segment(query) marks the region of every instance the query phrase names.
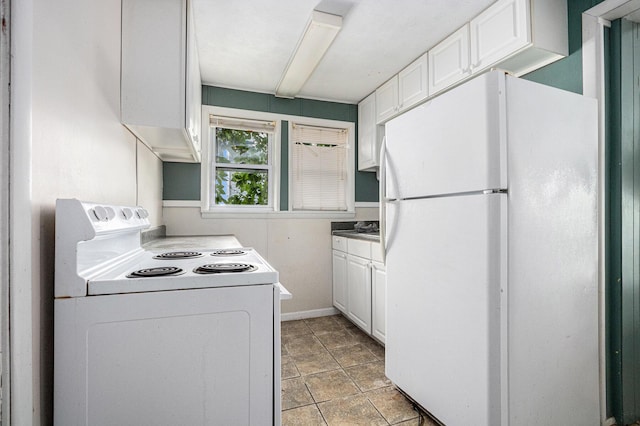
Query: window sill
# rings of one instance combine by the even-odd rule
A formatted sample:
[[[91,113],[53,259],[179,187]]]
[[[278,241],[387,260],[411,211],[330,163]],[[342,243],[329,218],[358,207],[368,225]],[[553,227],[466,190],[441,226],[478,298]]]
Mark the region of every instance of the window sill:
[[[210,211],[202,211],[201,215],[203,219],[351,219],[355,217],[355,212],[343,212],[301,211],[294,212],[290,211],[249,212],[243,211],[228,212]]]
[[[317,219],[321,218],[326,219],[338,219],[342,220],[355,218],[355,211],[339,212],[307,211],[258,211],[254,212],[246,211],[209,211],[205,210],[200,212],[203,219],[300,219]],[[196,208],[201,209],[201,202],[196,200],[163,200],[163,207],[180,208]],[[373,207],[377,207],[377,203],[356,203],[356,207]],[[366,204],[363,206],[357,204]]]

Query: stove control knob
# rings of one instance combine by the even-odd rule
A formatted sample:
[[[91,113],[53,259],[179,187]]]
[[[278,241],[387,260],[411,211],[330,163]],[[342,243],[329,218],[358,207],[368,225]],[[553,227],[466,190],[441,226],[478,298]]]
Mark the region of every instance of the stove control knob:
[[[109,221],[114,219],[116,215],[115,211],[112,207],[107,206],[105,209],[107,213],[107,220]]]
[[[107,221],[109,220],[107,211],[104,207],[100,206],[97,206],[93,208],[93,213],[96,218],[100,221]]]
[[[133,216],[133,212],[130,208],[124,207],[121,212],[125,219],[126,220],[128,220],[132,218]]]
[[[138,208],[136,211],[137,214],[139,218],[144,219],[148,217],[149,215],[145,208]]]

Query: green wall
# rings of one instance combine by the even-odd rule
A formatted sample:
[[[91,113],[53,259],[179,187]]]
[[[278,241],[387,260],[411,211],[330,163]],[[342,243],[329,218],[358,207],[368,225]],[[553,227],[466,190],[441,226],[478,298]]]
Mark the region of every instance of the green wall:
[[[356,143],[355,152],[357,152],[357,105],[297,98],[293,99],[278,98],[273,95],[209,86],[202,86],[202,99],[203,105],[207,105],[307,117],[336,120],[356,123]],[[163,167],[163,200],[200,200],[200,164],[194,163],[178,163],[164,162]],[[378,182],[374,173],[356,171],[355,182],[355,202],[378,201]],[[280,210],[288,210],[288,131],[285,120],[282,124],[281,141],[281,189]]]

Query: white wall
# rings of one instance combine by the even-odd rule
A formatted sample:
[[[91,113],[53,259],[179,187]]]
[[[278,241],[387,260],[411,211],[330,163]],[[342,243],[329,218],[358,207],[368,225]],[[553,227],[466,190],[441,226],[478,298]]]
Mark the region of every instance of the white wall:
[[[331,219],[201,219],[200,208],[194,207],[166,207],[162,210],[168,235],[205,235],[234,234],[244,246],[255,248],[268,262],[278,270],[282,284],[293,294],[293,299],[282,302],[282,313],[288,313],[330,309],[332,305]],[[378,220],[378,208],[356,208],[356,220]]]
[[[16,362],[21,367],[13,374],[12,381],[28,380],[28,372],[20,369],[31,365],[32,383],[20,383],[12,413],[16,424],[51,424],[52,403],[53,321],[54,209],[56,198],[72,197],[90,201],[130,205],[143,204],[150,210],[152,223],[157,226],[162,223],[161,193],[162,177],[161,162],[125,128],[120,123],[120,0],[87,1],[83,0],[19,0],[22,4],[14,25],[24,25],[13,30],[17,38],[13,55],[18,55],[12,79],[18,89],[13,95],[29,106],[19,114],[12,123],[15,129],[13,144],[20,152],[28,154],[23,160],[18,159],[14,173],[31,188],[23,189],[14,207],[18,208],[21,203],[29,207],[21,211],[30,217],[31,253],[22,255],[30,265],[29,270],[12,278],[11,286],[31,289],[23,296],[31,298],[32,328],[13,337],[19,342],[31,339],[31,361]]]

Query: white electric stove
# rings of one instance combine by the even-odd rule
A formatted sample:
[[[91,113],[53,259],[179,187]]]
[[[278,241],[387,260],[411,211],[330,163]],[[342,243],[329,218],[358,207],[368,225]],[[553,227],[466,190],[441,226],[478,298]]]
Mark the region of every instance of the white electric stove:
[[[58,200],[56,208],[54,420],[56,425],[255,425],[280,423],[280,297],[286,291],[278,282],[278,274],[254,249],[241,247],[203,250],[147,251],[140,247],[140,230],[149,227],[148,213],[142,207],[110,206],[68,199]]]

